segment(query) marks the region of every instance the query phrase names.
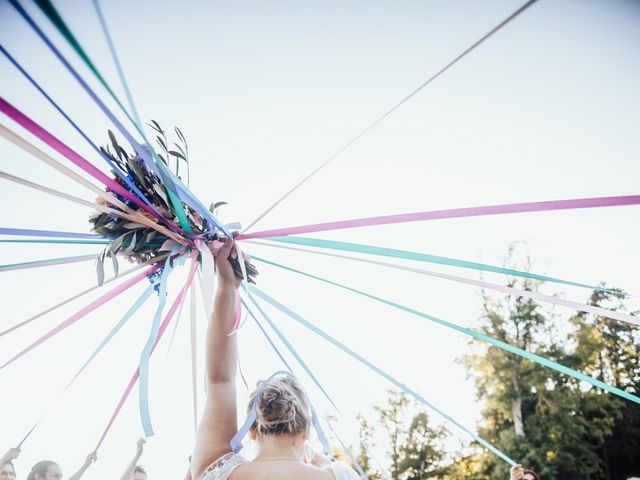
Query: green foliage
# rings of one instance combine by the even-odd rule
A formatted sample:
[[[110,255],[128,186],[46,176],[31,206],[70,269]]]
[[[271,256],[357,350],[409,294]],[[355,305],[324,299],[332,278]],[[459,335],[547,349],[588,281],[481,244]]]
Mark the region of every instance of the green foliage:
[[[436,477],[434,475],[441,464],[445,455],[442,444],[448,433],[444,427],[431,425],[427,413],[420,411],[411,414],[410,410],[416,411],[416,406],[405,393],[390,390],[387,405],[374,407],[378,417],[377,425],[385,432],[388,439],[387,443],[391,477],[400,480],[416,480]],[[374,445],[372,440],[374,432],[367,420],[360,415],[360,451],[359,460],[361,465],[371,480],[375,480],[385,478],[373,467],[367,453]]]
[[[480,434],[527,467],[534,469],[544,480],[572,478],[618,480],[640,472],[640,409],[637,405],[583,384],[572,378],[544,368],[496,348],[474,346],[477,350],[462,359],[476,387],[477,396],[483,407],[483,419],[479,429]],[[553,316],[530,299],[485,299],[485,310],[482,320],[482,332],[554,360],[631,392],[638,392],[640,385],[640,330],[628,324],[584,313],[577,314],[567,322]],[[447,478],[509,478],[508,465],[495,457],[479,454],[451,464]],[[624,308],[622,292],[594,291],[589,300],[591,304],[613,309]],[[508,285],[530,290],[538,286],[529,280],[512,280]]]

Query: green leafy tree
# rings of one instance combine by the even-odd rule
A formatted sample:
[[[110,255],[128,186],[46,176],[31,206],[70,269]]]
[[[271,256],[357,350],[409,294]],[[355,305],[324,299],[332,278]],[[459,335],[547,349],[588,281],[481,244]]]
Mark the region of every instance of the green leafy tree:
[[[445,454],[441,444],[448,434],[445,428],[431,425],[427,413],[419,411],[412,415],[410,410],[415,411],[416,406],[405,394],[395,391],[390,391],[387,405],[373,407],[378,415],[378,425],[386,432],[388,440],[387,445],[390,464],[390,473],[392,478],[400,480],[414,480],[430,478],[435,478],[434,473],[440,465]],[[363,430],[361,421],[361,432]],[[361,433],[361,443],[363,437]]]
[[[462,359],[475,383],[478,399],[483,403],[483,420],[478,432],[514,458],[537,471],[545,480],[572,478],[617,480],[640,471],[640,409],[637,405],[583,384],[576,380],[493,347],[484,346]],[[481,332],[571,367],[629,391],[638,392],[640,370],[638,365],[640,341],[638,328],[626,324],[584,313],[577,314],[567,322],[551,315],[531,300],[519,298],[494,300],[486,297]],[[480,454],[475,462],[458,462],[452,466],[462,470],[470,466],[477,469],[467,473],[459,478],[508,478],[508,464],[486,454]],[[622,294],[598,290],[590,297],[590,304],[622,309]],[[508,285],[532,291],[537,285],[529,280],[511,280]]]

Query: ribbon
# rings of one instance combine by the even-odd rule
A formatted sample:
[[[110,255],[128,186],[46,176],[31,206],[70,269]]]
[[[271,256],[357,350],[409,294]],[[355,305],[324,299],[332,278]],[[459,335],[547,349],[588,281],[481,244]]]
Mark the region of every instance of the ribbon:
[[[210,319],[213,310],[214,294],[214,283],[215,261],[212,253],[206,244],[201,240],[196,240],[195,245],[200,253],[201,263],[201,270],[202,274],[200,283],[207,321]]]
[[[65,388],[66,389],[70,386],[102,350],[141,307],[151,296],[154,293],[155,283],[149,285],[145,290],[125,314],[107,335],[96,349],[90,356],[69,382]]]
[[[177,332],[182,316],[183,306],[184,308],[184,303],[182,303],[179,308],[177,314],[176,320],[174,325],[165,357],[163,365],[163,372],[165,371],[170,355],[172,351],[172,348]]]
[[[640,397],[608,384],[595,378],[538,355],[519,348],[502,341],[486,335],[411,308],[353,288],[273,262],[253,257],[254,259],[270,265],[333,285],[357,294],[376,301],[412,314],[489,344],[554,370],[590,384],[601,389],[636,403],[640,404]]]
[[[140,375],[139,384],[139,402],[141,422],[146,437],[153,436],[154,434],[150,416],[149,405],[149,362],[152,348],[154,347],[158,334],[162,318],[162,314],[167,300],[167,280],[174,267],[172,261],[168,260],[165,264],[160,279],[158,297],[158,306],[154,315],[151,328],[145,345],[141,354],[139,368]],[[176,246],[172,251],[172,255],[176,253],[180,247]],[[180,263],[185,260],[183,255],[177,261]]]
[[[290,366],[280,351],[262,325],[249,306],[245,301],[245,300],[241,298],[241,301],[248,313],[252,318],[271,347],[282,362],[288,371],[293,372],[292,368]]]
[[[59,333],[71,325],[96,309],[119,295],[159,269],[159,265],[156,265],[138,274],[114,288],[78,311],[45,334],[0,366],[1,370],[41,344]]]
[[[156,222],[141,215],[136,215],[128,214],[116,209],[111,208],[73,196],[57,190],[49,188],[22,178],[0,171],[0,177],[12,182],[55,196],[99,211],[105,213],[117,216],[130,221],[140,223],[161,233],[168,236],[181,244],[186,245],[186,241]]]
[[[518,203],[429,211],[369,217],[275,229],[239,235],[238,240],[244,239],[296,235],[344,229],[403,223],[444,219],[518,213],[591,208],[636,205],[640,204],[640,195],[631,195],[629,196],[621,196],[586,198]]]
[[[248,230],[255,225],[301,186],[322,169],[345,151],[397,109],[468,54],[532,5],[537,0],[529,0],[523,5],[465,50],[414,90],[389,110],[368,126],[347,143],[335,153],[288,191],[247,226],[244,231]]]
[[[158,218],[165,219],[157,211],[151,203],[146,197],[128,177],[102,152],[93,143],[80,129],[71,119],[46,93],[8,53],[3,47],[2,49],[4,54],[28,79],[63,116],[93,147],[112,169],[142,200],[141,202],[136,196],[130,196],[132,201]],[[58,58],[113,123],[131,142],[136,152],[140,155],[138,150],[143,151],[119,122],[78,74],[55,47],[16,0],[8,0]],[[169,196],[172,196],[171,192],[168,190]],[[123,191],[128,193],[126,189],[122,188]],[[126,194],[124,198],[130,198]]]
[[[93,0],[93,4],[110,51],[111,55],[113,59],[131,111],[135,121],[129,116],[120,102],[118,102],[119,106],[127,115],[129,119],[136,127],[141,135],[144,135],[140,118],[122,67],[119,59],[105,19],[99,4],[98,0]],[[113,97],[115,95],[110,91]]]
[[[528,298],[585,312],[591,313],[596,315],[623,321],[640,326],[640,320],[637,316],[592,305],[584,304],[563,299],[556,296],[545,295],[534,291],[524,290],[515,288],[443,273],[411,267],[349,256],[311,250],[293,247],[289,247],[253,241],[248,242],[267,246],[338,258],[369,264],[377,265],[395,269],[467,284],[502,292],[512,296]]]
[[[23,113],[0,96],[0,111],[6,115],[52,148],[57,151],[73,163],[105,185],[111,190],[134,203],[147,212],[159,219],[164,219],[150,203],[129,178],[121,173],[119,168],[94,145],[102,157],[106,159],[109,165],[116,174],[135,192],[142,198],[146,200],[146,203],[140,200],[137,196],[133,195],[127,190],[94,166]],[[74,126],[75,124],[65,114],[64,115]],[[2,52],[7,52],[3,48]],[[87,138],[92,145],[94,144]]]
[[[256,403],[262,392],[273,380],[276,376],[285,375],[296,378],[291,372],[285,371],[278,371],[273,374],[266,380],[261,383],[257,390],[252,404],[251,411],[244,423],[230,441],[230,445],[233,452],[238,453],[242,448],[242,441],[248,433],[255,422],[257,418],[257,410]],[[331,450],[329,444],[321,427],[315,410],[306,393],[303,391],[311,412],[313,426],[323,447],[324,454],[331,455]]]
[[[136,301],[117,324],[113,328],[89,357],[82,366],[71,379],[60,393],[58,399],[69,388],[86,368],[100,352],[105,347],[124,325],[142,305],[151,295],[153,292],[153,285],[150,285]],[[48,413],[44,413],[34,424],[23,438],[18,445],[18,448],[20,448],[46,416]],[[52,407],[47,410],[51,411]]]
[[[105,191],[99,188],[74,171],[59,162],[21,137],[5,127],[4,125],[0,125],[0,135],[15,145],[36,158],[89,190],[107,202],[124,211],[141,217],[146,218],[138,212],[133,210],[111,193]]]
[[[197,431],[198,421],[197,383],[197,328],[196,295],[195,288],[191,287],[190,290],[190,336],[191,358],[192,388],[193,411],[194,427],[194,431]]]
[[[95,290],[96,290],[102,287],[99,285],[95,285],[72,296],[37,314],[32,316],[25,320],[1,332],[0,333],[0,337],[1,337],[21,327],[26,325],[39,318]],[[153,258],[121,273],[120,273],[119,277],[112,277],[104,281],[102,286],[103,286],[113,281],[117,278],[122,278],[131,273],[147,266],[147,265],[161,261],[169,255],[165,254]]]
[[[370,480],[369,479],[362,467],[356,459],[350,450],[342,440],[333,427],[329,421],[325,421],[333,435],[338,441],[343,451],[347,456],[351,462],[355,467],[360,475],[362,477],[366,480]]]
[[[417,261],[452,266],[462,268],[485,271],[502,274],[534,279],[545,282],[550,282],[593,290],[610,291],[600,287],[522,271],[451,258],[403,250],[352,243],[302,237],[271,237],[267,239],[276,242],[301,245],[329,249],[338,250]]]
[[[88,239],[99,238],[99,235],[90,233],[69,232],[59,231],[25,229],[9,228],[0,228],[0,235],[29,236],[39,236],[59,238],[81,238]]]
[[[378,374],[415,399],[437,413],[457,427],[493,453],[511,465],[515,465],[517,463],[490,443],[471,430],[464,426],[431,403],[415,391],[406,386],[391,375],[381,369],[348,347],[332,337],[319,328],[257,288],[252,285],[248,285],[252,292],[297,322],[340,349],[359,362]]]
[[[163,322],[160,327],[153,347],[151,353],[155,350],[155,348],[162,337],[180,304],[184,299],[187,290],[191,284],[195,271],[196,264],[194,262],[189,273],[188,279],[171,306]],[[97,451],[104,441],[120,412],[125,402],[139,378],[140,370],[138,366],[130,380],[113,413],[94,450]]]
[[[301,356],[276,325],[254,299],[249,290],[245,291],[262,316],[273,330],[288,350],[309,376],[323,394],[329,401],[334,408],[339,411],[335,403],[318,380]]]
[[[151,160],[148,153],[142,148],[101,100],[64,57],[16,0],[9,0],[12,5],[58,58],[91,98],[122,134],[145,162],[150,164]],[[147,148],[157,157],[141,129],[131,118],[114,94],[90,61],[62,19],[48,0],[36,0],[41,8],[50,20],[81,57],[93,72],[109,92],[144,138]],[[175,196],[175,186],[171,180],[164,175],[160,175],[167,188],[167,193],[182,227],[187,233],[192,232],[179,199]],[[164,166],[156,159],[162,172]],[[125,176],[116,171],[125,181]]]
[[[88,255],[67,257],[34,261],[3,265],[0,265],[0,272],[34,268],[82,262],[96,259],[97,255]]]
[[[191,206],[213,225],[223,232],[227,237],[232,238],[231,233],[215,219],[211,213],[157,157],[156,153],[146,139],[144,133],[140,132],[145,141],[146,146],[156,159],[156,164],[152,161],[148,151],[138,144],[135,140],[89,86],[69,63],[16,0],[8,0],[12,5],[31,27],[40,37],[54,54],[63,64],[69,72],[127,140],[143,161],[159,175],[167,188],[168,195],[184,230],[190,233],[190,228],[185,216],[183,207],[174,193],[176,190],[182,199],[187,199]]]
[[[248,313],[252,318],[261,331],[273,350],[280,359],[287,370],[291,373],[293,372],[290,366],[277,347],[271,339],[266,331],[252,311],[243,299],[241,297],[241,301]],[[329,423],[329,426],[340,443],[343,444],[343,443],[338,435]],[[360,465],[354,461],[354,465]],[[340,410],[336,409],[338,412]]]

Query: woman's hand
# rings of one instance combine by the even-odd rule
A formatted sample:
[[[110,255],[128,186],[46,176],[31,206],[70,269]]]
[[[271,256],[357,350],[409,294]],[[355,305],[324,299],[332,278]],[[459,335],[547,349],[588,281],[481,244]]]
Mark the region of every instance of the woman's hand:
[[[236,277],[232,266],[229,260],[230,257],[234,259],[238,257],[236,244],[233,240],[227,238],[223,238],[218,242],[223,244],[222,246],[216,249],[212,244],[208,245],[214,256],[220,288],[231,287],[235,290],[237,290],[242,280]]]
[[[13,461],[18,458],[18,457],[21,452],[22,451],[18,448],[10,448],[2,458],[2,464],[7,463]]]
[[[84,466],[87,468],[93,463],[97,461],[97,454],[94,450],[94,452],[92,452],[88,455],[87,456],[84,463]]]
[[[522,465],[517,464],[512,467],[510,471],[510,480],[524,480],[524,470],[522,466]]]
[[[140,438],[137,442],[137,453],[140,457],[142,453],[144,445],[146,442],[145,438]]]

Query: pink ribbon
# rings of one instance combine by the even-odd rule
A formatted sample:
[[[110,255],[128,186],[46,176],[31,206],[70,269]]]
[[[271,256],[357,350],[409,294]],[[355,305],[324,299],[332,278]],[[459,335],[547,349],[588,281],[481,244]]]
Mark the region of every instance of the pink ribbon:
[[[71,325],[96,309],[105,303],[111,300],[142,280],[148,275],[158,270],[161,265],[155,265],[147,270],[136,275],[130,279],[124,282],[92,302],[78,311],[70,317],[59,324],[37,340],[0,366],[1,370],[41,344],[59,333]]]
[[[192,282],[196,271],[197,261],[194,260],[191,267],[186,283],[181,289],[166,315],[159,329],[157,337],[151,351],[153,353],[157,345],[162,337],[175,313],[182,304],[186,295],[186,293]],[[97,451],[103,442],[119,414],[133,388],[139,379],[140,371],[138,366],[135,371],[120,400],[94,450]]]
[[[238,240],[245,239],[293,235],[342,229],[411,222],[466,217],[544,211],[635,205],[640,204],[640,195],[631,195],[627,196],[601,197],[507,204],[429,211],[362,218],[283,228],[243,234],[237,237]]]

